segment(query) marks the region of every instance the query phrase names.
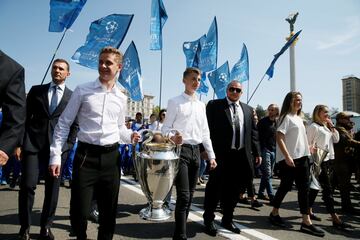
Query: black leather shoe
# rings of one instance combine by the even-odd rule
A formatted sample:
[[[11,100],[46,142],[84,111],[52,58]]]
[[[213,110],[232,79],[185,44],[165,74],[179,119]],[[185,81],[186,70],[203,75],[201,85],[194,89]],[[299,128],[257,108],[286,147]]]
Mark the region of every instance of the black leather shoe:
[[[338,223],[334,221],[332,222],[333,226],[334,227],[341,230],[345,230],[353,228],[352,225],[349,224],[344,222],[345,221],[340,221],[342,222]]]
[[[307,225],[303,223],[301,225],[300,231],[305,233],[320,237],[324,237],[325,236],[325,232],[320,228],[313,225],[314,224],[308,225]]]
[[[213,221],[212,221],[208,223],[203,224],[205,225],[205,233],[206,233],[211,236],[214,236],[214,238],[217,234],[217,229]]]
[[[41,228],[40,235],[38,239],[41,240],[54,240],[55,238],[53,234],[52,233],[50,228]]]
[[[239,234],[241,233],[241,231],[238,227],[237,228],[233,222],[221,222],[221,226],[226,229],[232,232]]]
[[[18,237],[17,239],[22,240],[30,240],[29,228],[25,229],[23,229],[21,228],[19,232]]]

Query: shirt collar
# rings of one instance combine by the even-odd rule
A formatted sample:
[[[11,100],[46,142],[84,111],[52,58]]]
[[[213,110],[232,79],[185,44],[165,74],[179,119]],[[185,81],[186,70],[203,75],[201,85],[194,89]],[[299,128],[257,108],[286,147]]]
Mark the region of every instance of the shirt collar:
[[[52,81],[51,81],[49,89],[50,89],[55,86],[57,86],[59,90],[60,88],[63,92],[65,89],[65,82],[61,83],[62,84],[57,85]]]
[[[189,95],[184,92],[183,91],[182,95],[184,98],[190,101],[196,101],[197,99],[197,98],[196,94],[195,94],[191,96]]]
[[[226,99],[229,105],[232,105],[230,104],[235,103],[237,107],[240,107],[240,100],[234,101],[236,102],[231,101],[230,99],[226,97]]]
[[[115,82],[115,83],[112,89],[110,90],[108,90],[100,81],[98,77],[94,82],[94,88],[100,88],[104,91],[107,92],[111,92],[116,94],[117,95],[122,95],[122,91],[121,93],[120,87],[118,83],[119,82]]]

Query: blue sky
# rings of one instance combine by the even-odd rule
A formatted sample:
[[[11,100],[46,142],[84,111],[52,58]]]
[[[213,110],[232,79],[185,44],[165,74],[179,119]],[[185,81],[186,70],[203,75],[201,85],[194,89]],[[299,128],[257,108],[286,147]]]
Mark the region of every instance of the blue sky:
[[[304,112],[311,112],[316,104],[324,104],[342,110],[342,94],[341,77],[352,74],[360,78],[360,0],[332,0],[302,1],[288,0],[266,1],[254,0],[250,1],[236,0],[163,0],[169,17],[163,29],[163,83],[162,106],[166,107],[168,98],[178,95],[183,91],[182,76],[185,66],[185,57],[182,51],[182,42],[195,40],[207,32],[214,16],[217,17],[219,36],[218,67],[228,60],[231,68],[239,58],[243,42],[247,45],[250,63],[250,94],[254,90],[270,63],[275,53],[282,47],[289,32],[289,26],[285,19],[291,13],[298,10],[299,14],[295,26],[295,30],[304,29],[296,46],[296,67],[297,89],[303,93]],[[0,0],[0,48],[24,66],[26,70],[26,89],[29,90],[32,85],[40,84],[53,53],[61,37],[61,33],[48,32],[49,16],[49,0]],[[105,16],[114,13],[135,15],[127,35],[120,48],[123,53],[133,39],[137,47],[142,68],[144,93],[156,96],[154,103],[158,104],[160,68],[160,51],[149,51],[150,0],[89,0],[66,36],[56,56],[69,60],[77,48],[83,45],[91,22]],[[264,80],[249,104],[255,107],[258,103],[265,108],[271,103],[282,104],[283,98],[290,89],[289,76],[289,53],[287,52],[276,62],[274,78],[269,81]],[[89,69],[71,62],[71,75],[67,81],[68,86],[73,90],[78,84],[94,80],[97,76],[97,71]],[[213,94],[211,90],[207,97],[201,97],[204,102],[212,98]],[[241,100],[246,101],[247,83]],[[49,74],[45,82],[51,81]]]

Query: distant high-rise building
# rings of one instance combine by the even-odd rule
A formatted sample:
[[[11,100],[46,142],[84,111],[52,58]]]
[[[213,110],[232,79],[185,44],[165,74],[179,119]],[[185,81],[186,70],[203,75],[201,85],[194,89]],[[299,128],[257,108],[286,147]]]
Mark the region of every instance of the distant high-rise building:
[[[351,111],[355,112],[360,113],[360,79],[352,75],[348,76],[347,76],[342,79],[343,94],[342,98],[343,100],[343,110],[346,111]]]

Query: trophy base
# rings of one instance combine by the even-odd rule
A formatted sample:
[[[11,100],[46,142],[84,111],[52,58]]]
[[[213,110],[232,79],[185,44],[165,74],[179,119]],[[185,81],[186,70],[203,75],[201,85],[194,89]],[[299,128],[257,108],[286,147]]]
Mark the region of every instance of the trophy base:
[[[162,207],[157,209],[151,208],[151,206],[148,206],[140,211],[139,214],[141,218],[145,220],[156,221],[164,221],[170,218],[171,216],[171,210],[163,206]]]

